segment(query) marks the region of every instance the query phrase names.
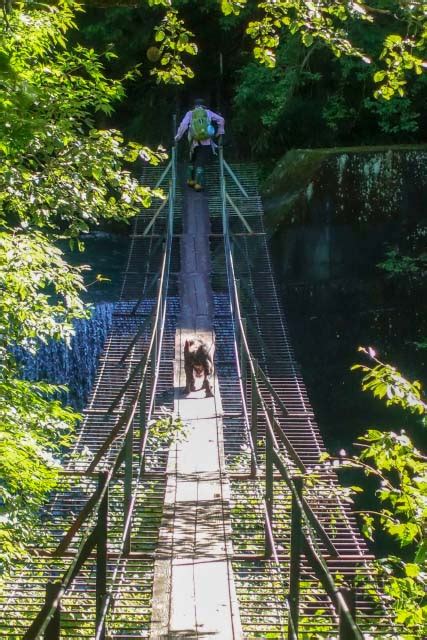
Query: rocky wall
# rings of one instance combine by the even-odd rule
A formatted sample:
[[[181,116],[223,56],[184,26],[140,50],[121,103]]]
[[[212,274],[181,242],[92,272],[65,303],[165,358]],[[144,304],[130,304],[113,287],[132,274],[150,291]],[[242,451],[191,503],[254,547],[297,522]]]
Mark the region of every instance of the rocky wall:
[[[360,276],[383,256],[388,246],[392,246],[402,234],[420,233],[427,228],[427,146],[370,147],[334,149],[292,150],[285,155],[265,182],[263,195],[267,226],[272,237],[273,254],[283,256],[276,264],[280,274],[293,281],[306,280],[318,281],[336,277]]]

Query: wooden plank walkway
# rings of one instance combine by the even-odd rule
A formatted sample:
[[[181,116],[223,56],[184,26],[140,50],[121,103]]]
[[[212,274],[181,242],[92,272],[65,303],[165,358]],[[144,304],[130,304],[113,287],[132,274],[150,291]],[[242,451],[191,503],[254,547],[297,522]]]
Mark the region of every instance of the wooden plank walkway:
[[[223,411],[217,378],[213,377],[214,397],[206,399],[204,390],[198,389],[187,397],[182,394],[185,383],[183,348],[186,338],[196,335],[209,344],[214,343],[215,337],[212,328],[212,293],[209,280],[210,270],[209,245],[209,215],[206,196],[189,191],[184,214],[184,228],[181,240],[181,274],[180,281],[181,315],[175,341],[175,365],[174,369],[175,411],[181,415],[189,430],[187,441],[171,446],[167,469],[167,485],[164,509],[155,564],[151,640],[159,640],[165,638],[215,638],[219,640],[239,640],[243,638],[231,564],[232,553],[230,513],[230,488],[225,472],[222,417]]]

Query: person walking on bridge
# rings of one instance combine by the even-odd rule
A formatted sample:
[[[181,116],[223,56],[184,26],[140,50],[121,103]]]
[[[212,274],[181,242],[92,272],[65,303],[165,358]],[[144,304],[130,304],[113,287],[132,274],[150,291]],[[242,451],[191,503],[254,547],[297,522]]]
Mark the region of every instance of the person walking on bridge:
[[[179,141],[187,130],[190,147],[190,161],[187,172],[187,184],[197,191],[201,191],[205,185],[205,174],[204,169],[212,154],[215,150],[217,145],[213,141],[214,136],[222,136],[224,133],[224,118],[207,108],[204,99],[195,99],[194,108],[186,113],[179,127],[175,138],[175,142]],[[212,123],[216,123],[216,130],[215,128]]]

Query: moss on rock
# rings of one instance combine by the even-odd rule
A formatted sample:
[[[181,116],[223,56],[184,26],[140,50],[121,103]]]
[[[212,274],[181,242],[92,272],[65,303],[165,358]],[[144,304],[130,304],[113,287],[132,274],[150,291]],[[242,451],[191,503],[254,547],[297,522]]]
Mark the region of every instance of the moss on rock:
[[[264,198],[267,226],[272,230],[283,224],[301,224],[309,222],[324,222],[326,216],[328,221],[361,223],[375,217],[379,219],[399,213],[406,206],[408,189],[413,195],[414,189],[418,192],[415,201],[420,199],[427,186],[427,145],[399,145],[390,147],[356,147],[302,150],[291,150],[280,160],[264,185]]]

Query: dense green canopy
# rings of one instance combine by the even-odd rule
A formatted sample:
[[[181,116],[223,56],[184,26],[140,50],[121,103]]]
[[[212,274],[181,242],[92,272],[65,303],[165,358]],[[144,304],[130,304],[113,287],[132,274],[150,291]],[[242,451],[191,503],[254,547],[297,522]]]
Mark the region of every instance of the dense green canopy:
[[[0,336],[0,510],[0,566],[23,552],[22,543],[29,542],[38,508],[46,493],[54,486],[59,464],[54,458],[60,447],[69,440],[70,427],[76,419],[75,414],[50,398],[55,391],[53,386],[20,380],[14,346],[36,351],[37,345],[50,339],[71,339],[74,319],[89,315],[79,296],[83,290],[83,267],[70,267],[54,242],[60,237],[80,242],[80,236],[103,219],[126,220],[153,196],[123,165],[139,158],[157,163],[162,155],[134,143],[124,144],[121,134],[114,130],[101,130],[93,127],[96,112],[111,113],[114,102],[124,96],[121,83],[104,77],[100,57],[92,50],[78,45],[67,47],[66,32],[75,25],[75,5],[67,2],[51,8],[35,4],[14,8],[4,16],[0,38]]]
[[[138,65],[141,75],[137,82],[127,85],[127,96],[114,119],[128,135],[150,141],[170,141],[170,114],[184,109],[192,98],[200,93],[227,116],[229,133],[241,152],[276,156],[293,147],[406,142],[418,142],[426,128],[427,75],[425,71],[426,37],[422,3],[408,3],[395,0],[377,1],[370,4],[346,2],[220,2],[216,0],[175,0],[171,2],[140,2],[127,8],[108,2],[108,8],[88,7],[87,13],[79,18],[80,40],[100,52],[114,50],[119,57],[107,63],[111,73],[117,77]],[[149,50],[158,52],[151,60],[146,57]]]

